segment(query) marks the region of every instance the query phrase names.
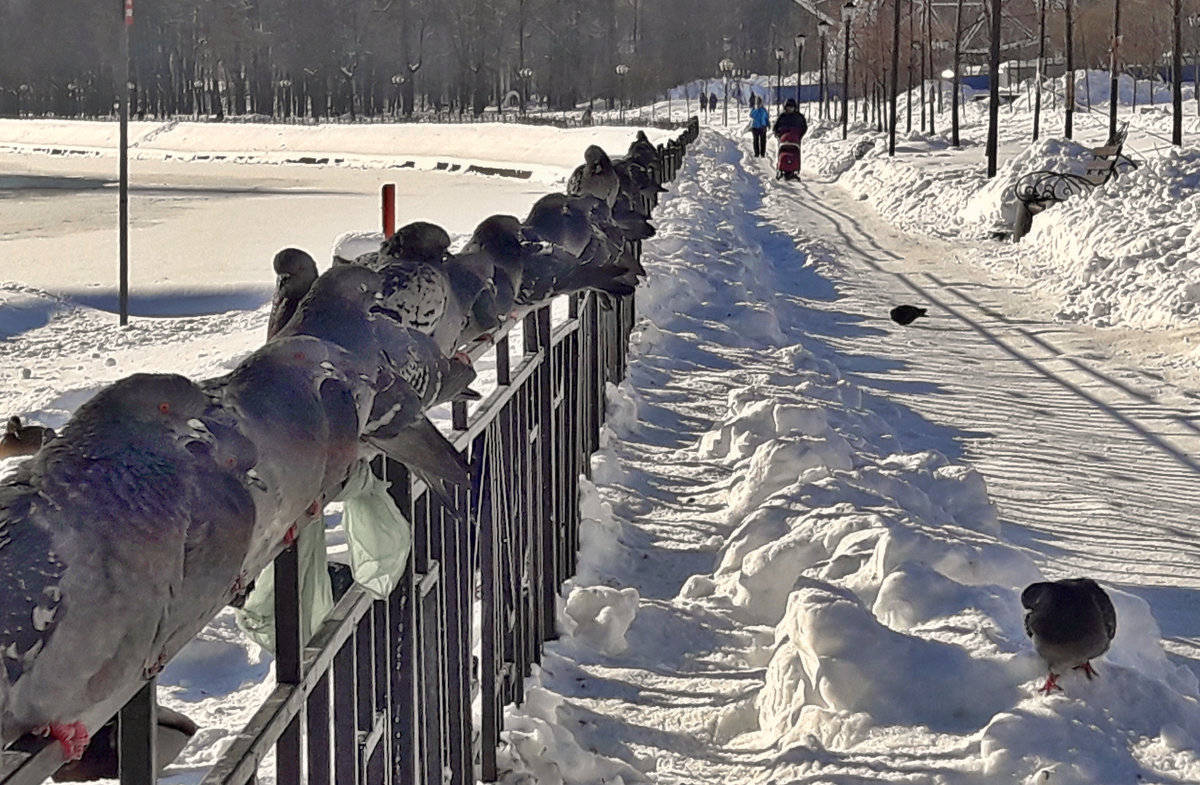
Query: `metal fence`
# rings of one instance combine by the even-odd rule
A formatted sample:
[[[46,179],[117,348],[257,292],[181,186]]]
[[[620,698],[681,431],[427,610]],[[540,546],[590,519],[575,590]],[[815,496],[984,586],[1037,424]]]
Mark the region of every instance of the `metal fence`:
[[[414,527],[410,564],[401,583],[386,600],[375,600],[356,584],[347,590],[308,642],[302,641],[298,556],[293,546],[275,560],[276,687],[205,777],[201,785],[240,785],[256,781],[259,765],[274,750],[278,785],[403,785],[410,783],[458,785],[497,778],[496,758],[505,705],[523,701],[523,681],[540,657],[543,642],[555,636],[555,600],[563,582],[574,573],[579,532],[578,486],[599,443],[607,384],[624,378],[628,338],[634,322],[634,297],[612,298],[590,293],[571,297],[566,321],[552,326],[550,305],[524,316],[520,351],[511,351],[507,331],[495,340],[497,386],[471,413],[465,403],[453,403],[451,441],[470,461],[472,486],[457,492],[455,510],[448,509],[400,464],[380,460],[374,468],[391,483],[392,498]],[[152,785],[155,781],[155,683],[145,684],[118,715],[122,785]],[[3,752],[0,785],[37,785],[54,772],[62,758],[55,744],[42,742],[31,748],[17,744]],[[694,119],[679,137],[658,148],[661,180],[672,181],[700,127]],[[472,619],[480,614],[479,657],[472,654]],[[472,702],[479,699],[481,720],[473,723]]]

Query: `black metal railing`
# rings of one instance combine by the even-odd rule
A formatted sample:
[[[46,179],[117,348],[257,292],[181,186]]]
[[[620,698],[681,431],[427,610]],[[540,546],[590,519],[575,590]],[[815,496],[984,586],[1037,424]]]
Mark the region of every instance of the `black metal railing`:
[[[451,441],[469,461],[472,487],[458,491],[451,510],[400,464],[381,460],[374,466],[414,530],[409,566],[398,587],[384,600],[375,600],[357,584],[348,589],[307,642],[302,641],[298,552],[294,545],[275,559],[276,687],[202,780],[201,785],[240,785],[256,781],[261,763],[274,752],[277,785],[404,785],[411,783],[458,785],[497,778],[496,757],[505,705],[523,701],[523,680],[540,659],[543,642],[555,636],[555,601],[562,584],[575,571],[580,519],[577,501],[580,476],[590,474],[589,456],[597,449],[604,417],[606,384],[624,377],[628,339],[634,323],[634,297],[616,298],[591,293],[571,296],[565,320],[553,325],[548,304],[524,315],[519,349],[512,351],[509,329],[496,336],[495,347],[477,349],[474,359],[495,352],[496,388],[470,412],[465,403],[453,403]],[[152,785],[156,781],[154,680],[140,688],[118,716],[122,785]],[[0,785],[39,785],[62,763],[56,743],[41,743],[34,749],[5,749],[0,764]],[[658,176],[662,182],[673,180],[699,128],[695,119],[679,137],[659,147]],[[473,654],[472,618],[480,614],[479,656]],[[476,726],[472,705],[477,696],[482,711]]]

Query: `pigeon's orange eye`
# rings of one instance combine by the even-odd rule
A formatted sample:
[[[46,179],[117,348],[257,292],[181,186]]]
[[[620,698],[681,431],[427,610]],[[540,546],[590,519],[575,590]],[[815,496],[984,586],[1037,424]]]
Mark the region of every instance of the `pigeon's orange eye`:
[[[170,408],[170,404],[165,401],[160,403],[158,406],[159,411],[164,414],[169,414],[171,409]]]
[[[296,352],[294,355],[294,359],[300,361],[304,361],[306,358],[305,354],[301,352]]]

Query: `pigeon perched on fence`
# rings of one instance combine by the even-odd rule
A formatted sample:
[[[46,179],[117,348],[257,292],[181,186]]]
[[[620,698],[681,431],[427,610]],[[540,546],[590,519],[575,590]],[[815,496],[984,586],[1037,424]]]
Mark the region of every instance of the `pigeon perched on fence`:
[[[452,280],[448,262],[449,235],[441,227],[425,222],[414,222],[398,229],[393,236],[384,240],[379,251],[358,257],[353,264],[367,268],[377,273],[381,281],[381,297],[378,307],[384,308],[399,322],[431,337],[444,354],[451,355],[460,344],[475,300],[486,284],[483,280],[475,280],[473,289],[469,282]]]
[[[423,414],[427,408],[458,397],[479,397],[467,387],[476,375],[469,365],[446,357],[430,337],[407,326],[383,305],[380,277],[369,269],[355,265],[338,265],[325,272],[314,284],[291,323],[276,337],[306,336],[331,343],[345,351],[343,358],[329,358],[328,365],[350,384],[358,412],[357,438],[416,471],[434,490],[449,499],[448,485],[467,483],[466,463]]]
[[[0,437],[0,458],[35,454],[45,442],[55,437],[55,430],[41,426],[22,424],[20,417],[14,415],[7,420],[4,433]]]
[[[268,324],[267,337],[270,338],[286,325],[295,311],[296,307],[318,276],[316,263],[310,255],[302,250],[294,248],[285,248],[277,253],[273,260],[273,268],[277,276],[276,289],[272,301],[272,308]]]
[[[1093,580],[1086,578],[1075,578],[1051,582],[1038,582],[1026,587],[1021,595],[1021,602],[1026,611],[1024,622],[1026,633],[1031,637],[1035,650],[1047,662],[1049,675],[1041,691],[1047,693],[1060,688],[1056,681],[1066,668],[1080,669],[1090,678],[1096,674],[1089,661],[1107,652],[1116,631],[1115,610],[1106,592]]]
[[[909,325],[918,318],[926,315],[928,309],[905,304],[894,307],[890,310],[890,316],[893,321],[901,325]]]
[[[569,195],[586,196],[593,196],[605,201],[611,208],[620,185],[611,160],[605,151],[597,145],[590,145],[585,149],[584,156],[585,162],[574,170],[568,181],[566,190]]]
[[[651,143],[643,130],[639,130],[636,135],[635,140],[631,143],[626,155],[625,159],[639,164],[650,169],[658,165],[659,161],[657,147]]]
[[[203,435],[202,420],[210,401],[198,386],[180,375],[136,374],[105,388],[81,406],[60,434],[0,485],[0,661],[0,733],[5,743],[31,731],[58,739],[68,759],[80,756],[89,741],[85,724],[112,715],[142,680],[154,674],[163,662],[162,645],[174,632],[173,612],[191,613],[171,600],[184,590],[188,535],[207,515],[211,526],[222,526],[227,506],[206,504],[212,472],[220,472],[210,454],[196,455],[190,445]]]

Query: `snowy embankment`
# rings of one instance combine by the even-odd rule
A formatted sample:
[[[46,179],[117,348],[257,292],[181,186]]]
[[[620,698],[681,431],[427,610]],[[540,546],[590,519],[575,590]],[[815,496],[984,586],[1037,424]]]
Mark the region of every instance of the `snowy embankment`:
[[[1094,681],[1068,672],[1062,694],[1038,694],[1046,669],[1023,632],[1020,590],[1042,576],[1032,560],[1004,540],[982,475],[912,438],[900,438],[895,418],[920,417],[900,404],[866,395],[839,370],[839,356],[819,335],[876,329],[805,308],[804,298],[833,299],[831,286],[816,274],[811,259],[828,251],[765,221],[772,184],[747,171],[741,153],[725,138],[705,132],[656,216],[660,234],[644,247],[650,277],[637,302],[644,320],[634,338],[629,379],[611,391],[607,445],[594,459],[596,490],[582,500],[586,520],[580,572],[564,593],[560,640],[551,643],[522,706],[508,709],[505,756],[509,783],[844,782],[1075,783],[1200,780],[1198,685],[1191,671],[1166,660],[1157,623],[1143,599],[1112,589],[1119,632]]]
[[[1108,115],[1077,113],[1075,141],[1062,138],[1061,115],[1043,114],[1041,140],[1033,143],[1029,113],[1002,111],[999,165],[995,179],[985,178],[984,152],[987,124],[983,103],[963,106],[962,154],[949,145],[948,114],[938,115],[939,132],[931,137],[916,130],[898,137],[896,158],[887,157],[887,135],[857,124],[843,143],[840,125],[816,124],[805,147],[806,168],[841,184],[905,232],[987,242],[971,259],[1023,283],[1036,278],[1057,300],[1061,319],[1151,329],[1192,326],[1200,310],[1200,120],[1186,117],[1184,148],[1170,147],[1170,116],[1162,111],[1132,114],[1122,107],[1121,119],[1130,121],[1129,139],[1123,151],[1141,166],[1083,196],[1052,206],[1034,219],[1031,233],[1016,245],[988,240],[993,229],[1010,222],[1015,199],[1011,188],[1023,174],[1043,170],[1082,174],[1092,147],[1105,143]]]

